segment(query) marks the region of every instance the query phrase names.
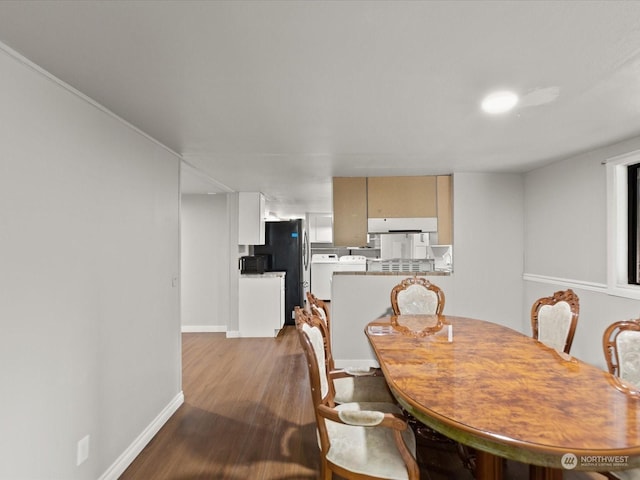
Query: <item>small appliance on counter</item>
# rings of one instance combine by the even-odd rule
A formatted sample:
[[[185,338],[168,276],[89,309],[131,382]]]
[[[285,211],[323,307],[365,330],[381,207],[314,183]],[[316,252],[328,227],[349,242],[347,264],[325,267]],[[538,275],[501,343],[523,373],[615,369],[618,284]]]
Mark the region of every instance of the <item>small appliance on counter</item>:
[[[380,234],[380,259],[421,259],[428,258],[428,253],[427,249],[430,242],[429,234],[419,233],[395,233],[391,234]]]
[[[435,265],[435,270],[438,271],[452,272],[453,270],[452,245],[432,245],[428,248],[430,248]]]
[[[344,255],[339,258],[339,265],[337,271],[346,271],[350,272],[355,271],[366,271],[367,257],[362,255]]]
[[[254,255],[250,256],[244,256],[240,257],[239,262],[239,266],[241,274],[263,274],[268,268],[268,257],[265,255]]]

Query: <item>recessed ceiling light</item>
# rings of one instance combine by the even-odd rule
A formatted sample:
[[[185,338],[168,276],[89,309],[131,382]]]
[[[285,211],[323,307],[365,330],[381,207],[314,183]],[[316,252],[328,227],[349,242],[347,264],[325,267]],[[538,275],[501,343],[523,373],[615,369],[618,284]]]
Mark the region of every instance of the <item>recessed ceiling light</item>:
[[[510,91],[499,91],[487,95],[483,100],[481,106],[486,113],[493,114],[498,114],[507,112],[515,107],[519,100],[518,96],[514,93]]]

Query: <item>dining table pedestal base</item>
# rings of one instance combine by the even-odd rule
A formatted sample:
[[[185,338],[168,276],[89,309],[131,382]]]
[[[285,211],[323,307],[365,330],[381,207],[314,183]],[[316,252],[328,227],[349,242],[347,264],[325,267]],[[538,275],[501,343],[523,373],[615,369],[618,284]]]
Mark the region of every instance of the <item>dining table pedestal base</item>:
[[[560,469],[530,465],[529,470],[529,480],[563,480],[563,471]]]
[[[476,480],[501,480],[503,477],[503,458],[481,450],[477,450],[476,455],[476,465],[475,476]]]
[[[504,458],[497,456],[485,451],[477,450],[476,455],[476,461],[475,476],[476,480],[502,480],[503,476]],[[563,480],[563,471],[560,469],[533,465],[529,465],[529,480]]]

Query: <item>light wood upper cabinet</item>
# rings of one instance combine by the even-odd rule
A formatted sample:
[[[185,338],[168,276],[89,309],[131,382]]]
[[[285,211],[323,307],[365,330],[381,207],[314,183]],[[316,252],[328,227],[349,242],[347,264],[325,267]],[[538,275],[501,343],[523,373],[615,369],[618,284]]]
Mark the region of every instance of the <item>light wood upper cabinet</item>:
[[[438,243],[442,245],[448,245],[453,244],[453,222],[452,199],[452,175],[437,176],[437,207],[438,229]]]
[[[437,181],[435,176],[399,176],[397,177],[369,177],[367,186],[368,218],[432,217],[437,217]]]
[[[444,245],[453,244],[452,179],[451,175],[441,176],[369,177],[333,177],[333,242],[335,246],[362,246],[367,244],[367,218],[406,218],[437,217],[438,227],[438,243]]]
[[[333,177],[333,242],[335,246],[363,246],[367,244],[367,179],[363,177]]]

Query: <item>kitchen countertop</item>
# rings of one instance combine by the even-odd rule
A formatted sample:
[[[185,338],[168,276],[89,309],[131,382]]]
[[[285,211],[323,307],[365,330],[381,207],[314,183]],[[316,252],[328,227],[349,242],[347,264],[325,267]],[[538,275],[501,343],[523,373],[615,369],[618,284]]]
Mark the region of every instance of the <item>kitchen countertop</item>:
[[[400,271],[389,272],[367,271],[365,272],[361,271],[334,271],[333,274],[336,275],[357,275],[380,276],[450,276],[453,272],[437,271],[420,272]]]
[[[287,273],[283,271],[273,271],[271,272],[265,272],[261,274],[241,274],[241,277],[252,278],[265,278],[284,277]]]

